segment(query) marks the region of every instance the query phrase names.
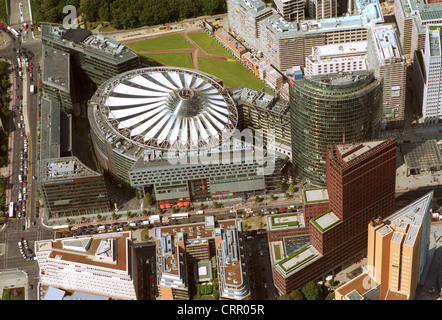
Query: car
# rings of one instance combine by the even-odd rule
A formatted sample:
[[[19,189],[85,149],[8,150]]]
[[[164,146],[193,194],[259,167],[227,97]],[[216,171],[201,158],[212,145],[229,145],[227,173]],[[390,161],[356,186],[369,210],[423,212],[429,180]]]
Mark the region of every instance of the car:
[[[25,230],[25,226],[22,226],[22,230]]]
[[[18,211],[22,211],[22,206],[20,205],[18,209],[20,210]]]

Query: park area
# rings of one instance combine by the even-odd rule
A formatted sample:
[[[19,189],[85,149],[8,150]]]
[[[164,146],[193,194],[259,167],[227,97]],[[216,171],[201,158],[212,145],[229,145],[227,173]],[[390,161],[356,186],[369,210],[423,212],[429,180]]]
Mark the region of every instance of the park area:
[[[265,85],[254,73],[243,65],[211,36],[200,29],[194,28],[180,33],[167,34],[136,41],[123,43],[135,51],[142,57],[159,63],[163,65],[194,69],[211,74],[223,80],[224,86],[229,88],[241,85],[257,90],[261,90]]]

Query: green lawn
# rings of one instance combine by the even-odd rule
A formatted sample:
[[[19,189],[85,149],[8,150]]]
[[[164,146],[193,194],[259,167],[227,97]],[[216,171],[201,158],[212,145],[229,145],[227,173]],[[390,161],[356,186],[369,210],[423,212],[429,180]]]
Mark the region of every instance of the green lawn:
[[[219,44],[216,40],[206,33],[192,33],[187,35],[200,46],[206,53],[234,59],[234,56],[229,53],[224,47]]]
[[[162,50],[177,49],[193,48],[193,46],[185,40],[185,38],[180,34],[173,34],[167,35],[161,37],[149,39],[128,43],[126,45],[134,50],[138,52],[141,51]]]
[[[154,53],[150,54],[141,54],[141,56],[158,62],[164,65],[180,67],[189,68],[193,69],[193,64],[190,53]]]
[[[225,86],[230,87],[234,87],[239,85],[243,85],[256,90],[260,90],[265,85],[261,80],[238,61],[230,61],[206,58],[198,58],[199,69],[202,71],[216,76],[222,79]]]

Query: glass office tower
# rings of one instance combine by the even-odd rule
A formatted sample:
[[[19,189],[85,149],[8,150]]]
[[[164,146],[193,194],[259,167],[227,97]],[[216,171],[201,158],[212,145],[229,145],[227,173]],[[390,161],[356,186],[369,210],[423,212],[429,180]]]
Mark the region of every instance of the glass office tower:
[[[308,77],[290,83],[290,110],[292,142],[292,160],[294,168],[300,178],[315,186],[326,187],[326,145],[333,144],[366,141],[379,138],[382,112],[382,82],[375,79],[373,73],[369,71],[355,71],[347,73],[335,73]]]

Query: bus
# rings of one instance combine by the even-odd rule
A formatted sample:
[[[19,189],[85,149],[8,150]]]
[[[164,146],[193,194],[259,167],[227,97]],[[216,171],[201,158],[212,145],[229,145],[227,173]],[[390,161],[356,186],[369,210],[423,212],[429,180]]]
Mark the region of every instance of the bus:
[[[176,219],[181,219],[188,218],[189,216],[189,214],[187,213],[173,213],[175,214],[171,214],[171,218]]]
[[[20,36],[19,32],[13,28],[9,26],[6,28],[17,38],[21,37]]]
[[[34,91],[34,85],[32,85],[34,84],[30,85],[30,93],[32,94],[36,93]]]
[[[14,216],[14,203],[12,202],[10,202],[9,209],[9,218],[13,218]]]

